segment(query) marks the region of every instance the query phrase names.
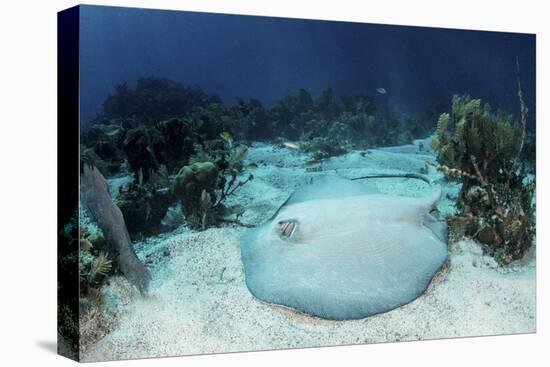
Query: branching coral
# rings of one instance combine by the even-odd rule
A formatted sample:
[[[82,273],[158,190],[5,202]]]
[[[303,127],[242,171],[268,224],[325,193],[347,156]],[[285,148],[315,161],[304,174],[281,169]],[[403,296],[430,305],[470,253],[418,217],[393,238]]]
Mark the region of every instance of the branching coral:
[[[59,298],[58,316],[59,320],[58,331],[72,352],[76,354],[84,347],[94,342],[110,331],[114,317],[113,313],[105,307],[106,303],[102,288],[113,271],[113,264],[107,253],[99,248],[106,246],[101,231],[87,221],[83,211],[76,211],[70,222],[65,225],[60,235],[68,241],[66,246],[61,246],[58,254],[59,272],[58,280]]]
[[[101,249],[107,247],[101,231],[95,228],[91,223],[87,223],[85,213],[81,210],[80,234],[79,245],[80,249],[78,258],[79,278],[79,341],[81,350],[92,344],[111,331],[116,320],[116,312],[112,307],[108,307],[104,287],[115,271],[113,261],[108,253]]]
[[[526,110],[522,109],[522,124],[513,124],[512,117],[501,112],[493,113],[488,104],[482,105],[481,101],[467,96],[454,96],[451,114],[445,113],[440,116],[432,145],[441,164],[432,163],[436,168],[450,177],[463,182],[458,201],[459,215],[449,219],[453,232],[457,235],[464,235],[476,239],[485,245],[486,250],[496,258],[499,263],[507,264],[522,257],[532,243],[534,223],[532,201],[535,183],[527,183],[524,165],[520,157],[523,145],[526,116]]]
[[[107,253],[95,250],[91,245],[89,249],[82,249],[81,247],[79,258],[79,267],[80,293],[81,297],[88,297],[98,307],[102,308],[105,303],[103,295],[100,290],[103,281],[112,269],[112,260],[110,260]]]

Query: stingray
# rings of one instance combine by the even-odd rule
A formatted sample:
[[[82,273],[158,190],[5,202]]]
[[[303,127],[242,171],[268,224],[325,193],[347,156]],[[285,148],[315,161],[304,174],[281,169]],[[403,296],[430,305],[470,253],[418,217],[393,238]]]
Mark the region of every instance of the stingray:
[[[267,223],[246,232],[241,241],[241,249],[247,287],[256,298],[268,303],[285,306],[307,314],[327,319],[340,320],[357,319],[388,311],[408,303],[420,296],[427,288],[431,280],[447,259],[446,225],[432,215],[441,194],[441,187],[422,197],[410,197],[382,194],[372,185],[333,176],[323,176],[295,191]]]

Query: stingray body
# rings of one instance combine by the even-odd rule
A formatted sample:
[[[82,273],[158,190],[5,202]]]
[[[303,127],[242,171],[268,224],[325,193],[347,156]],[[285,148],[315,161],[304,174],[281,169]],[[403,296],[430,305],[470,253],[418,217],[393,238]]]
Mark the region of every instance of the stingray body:
[[[436,273],[447,259],[445,225],[435,220],[430,214],[440,197],[440,190],[425,197],[419,198],[385,195],[366,184],[330,176],[320,178],[296,191],[282,206],[272,218],[261,226],[248,231],[241,241],[241,249],[247,285],[253,295],[265,302],[286,306],[322,318],[339,320],[356,319],[391,310],[413,300],[423,293]]]

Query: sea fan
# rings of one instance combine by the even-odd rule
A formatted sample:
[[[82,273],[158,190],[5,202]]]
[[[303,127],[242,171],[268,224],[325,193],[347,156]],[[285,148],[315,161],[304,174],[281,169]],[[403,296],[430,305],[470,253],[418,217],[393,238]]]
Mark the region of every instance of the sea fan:
[[[248,147],[245,145],[241,145],[235,149],[231,155],[229,159],[229,163],[230,167],[234,167],[234,166],[242,161],[246,156],[248,152]]]
[[[102,251],[97,258],[96,257],[92,263],[89,273],[88,279],[91,281],[97,280],[100,277],[106,276],[112,268],[112,261],[108,259],[108,255]]]

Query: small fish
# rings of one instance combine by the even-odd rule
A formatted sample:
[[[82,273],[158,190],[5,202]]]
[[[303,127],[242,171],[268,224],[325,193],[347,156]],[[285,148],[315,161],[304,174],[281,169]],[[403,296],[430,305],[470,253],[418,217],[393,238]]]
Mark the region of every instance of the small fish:
[[[258,165],[255,163],[253,162],[251,163],[247,165],[246,164],[246,168],[250,169],[254,169],[258,168]]]
[[[313,160],[305,163],[305,167],[306,171],[321,171],[322,167],[321,162],[317,160]]]
[[[299,143],[289,142],[288,141],[283,143],[284,146],[290,149],[299,150],[300,148]]]
[[[385,88],[378,88],[376,89],[377,93],[382,94],[386,94],[387,92]]]
[[[113,124],[101,125],[105,135],[110,137],[115,136],[124,130],[122,124],[122,122],[121,122],[117,124]]]
[[[233,145],[233,141],[232,136],[227,132],[225,131],[219,134],[220,138],[224,140],[229,146],[231,149]]]

